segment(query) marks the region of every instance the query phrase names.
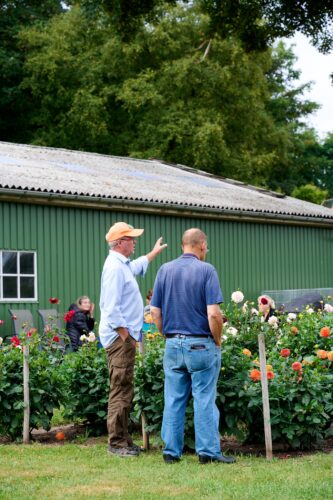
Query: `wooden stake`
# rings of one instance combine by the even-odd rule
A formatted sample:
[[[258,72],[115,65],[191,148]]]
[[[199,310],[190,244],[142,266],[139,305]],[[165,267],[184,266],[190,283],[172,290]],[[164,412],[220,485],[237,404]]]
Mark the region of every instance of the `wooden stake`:
[[[29,444],[30,440],[30,405],[29,382],[29,346],[27,345],[23,347],[23,378],[24,400],[24,409],[23,432],[23,444]]]
[[[263,333],[258,335],[259,350],[259,354],[261,377],[262,396],[263,404],[264,426],[265,439],[266,453],[266,459],[270,461],[273,457],[272,450],[271,424],[270,423],[270,413],[269,398],[268,383],[266,365],[265,339]]]
[[[143,412],[141,416],[142,426],[143,446],[143,447],[145,450],[149,450],[150,446],[149,441],[149,434],[146,430],[145,427],[147,423],[146,418],[144,413]]]
[[[141,416],[142,433],[143,443],[143,447],[145,450],[149,450],[150,445],[149,444],[149,434],[146,430],[145,428],[147,423],[146,418],[144,413],[142,413]],[[144,355],[144,337],[140,343],[139,341],[139,350],[140,354]]]

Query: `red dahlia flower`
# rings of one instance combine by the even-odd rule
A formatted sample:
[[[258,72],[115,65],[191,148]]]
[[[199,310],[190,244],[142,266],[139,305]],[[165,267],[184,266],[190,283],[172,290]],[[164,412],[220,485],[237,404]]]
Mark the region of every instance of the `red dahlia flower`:
[[[271,371],[267,371],[267,379],[270,380],[274,379],[275,376],[273,372]]]
[[[37,332],[37,329],[35,328],[31,328],[27,333],[27,337],[31,337],[33,334]]]
[[[268,304],[268,300],[264,297],[263,296],[260,300],[261,304],[263,305],[267,305]]]
[[[64,314],[64,321],[67,322],[71,321],[73,317],[75,314],[75,310],[71,310]]]
[[[20,341],[18,337],[17,336],[13,336],[10,341],[13,345],[14,347],[18,347],[16,346],[20,345]]]
[[[59,299],[55,297],[51,297],[50,299],[49,297],[49,302],[52,304],[57,304],[59,303]]]
[[[285,348],[280,351],[280,355],[283,357],[289,357],[291,352],[290,351],[288,348]]]
[[[59,336],[55,335],[53,337],[53,341],[59,343],[60,341],[60,340]]]
[[[295,362],[292,364],[292,368],[293,370],[298,372],[302,371],[302,364],[299,362]]]

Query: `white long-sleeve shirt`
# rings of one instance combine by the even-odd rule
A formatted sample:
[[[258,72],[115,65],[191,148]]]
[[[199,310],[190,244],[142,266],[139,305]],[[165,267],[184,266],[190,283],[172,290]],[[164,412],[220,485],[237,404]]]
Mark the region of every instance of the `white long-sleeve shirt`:
[[[148,260],[146,255],[132,261],[118,252],[110,251],[103,268],[101,282],[100,308],[101,312],[101,317],[99,329],[100,340],[104,348],[107,347],[118,338],[118,334],[115,329],[121,327],[127,328],[130,334],[134,339],[139,340],[143,321],[143,302],[135,276],[138,274],[144,275],[148,266]]]

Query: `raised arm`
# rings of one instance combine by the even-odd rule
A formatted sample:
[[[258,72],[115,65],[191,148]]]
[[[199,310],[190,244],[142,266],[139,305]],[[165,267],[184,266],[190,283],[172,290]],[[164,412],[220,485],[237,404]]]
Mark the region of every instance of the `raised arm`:
[[[167,244],[163,244],[162,242],[163,238],[161,236],[156,242],[153,248],[146,256],[148,260],[149,263],[158,255],[167,247]]]
[[[136,275],[144,275],[147,269],[149,263],[167,247],[167,244],[162,244],[162,237],[160,237],[155,244],[152,250],[146,255],[138,258],[130,262],[130,266],[133,274]]]

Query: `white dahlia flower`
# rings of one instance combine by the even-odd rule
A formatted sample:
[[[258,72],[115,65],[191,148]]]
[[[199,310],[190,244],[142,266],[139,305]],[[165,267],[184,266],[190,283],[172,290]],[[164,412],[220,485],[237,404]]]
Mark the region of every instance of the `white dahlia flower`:
[[[240,291],[236,291],[232,293],[231,298],[233,302],[237,303],[241,303],[244,299],[244,294]]]

